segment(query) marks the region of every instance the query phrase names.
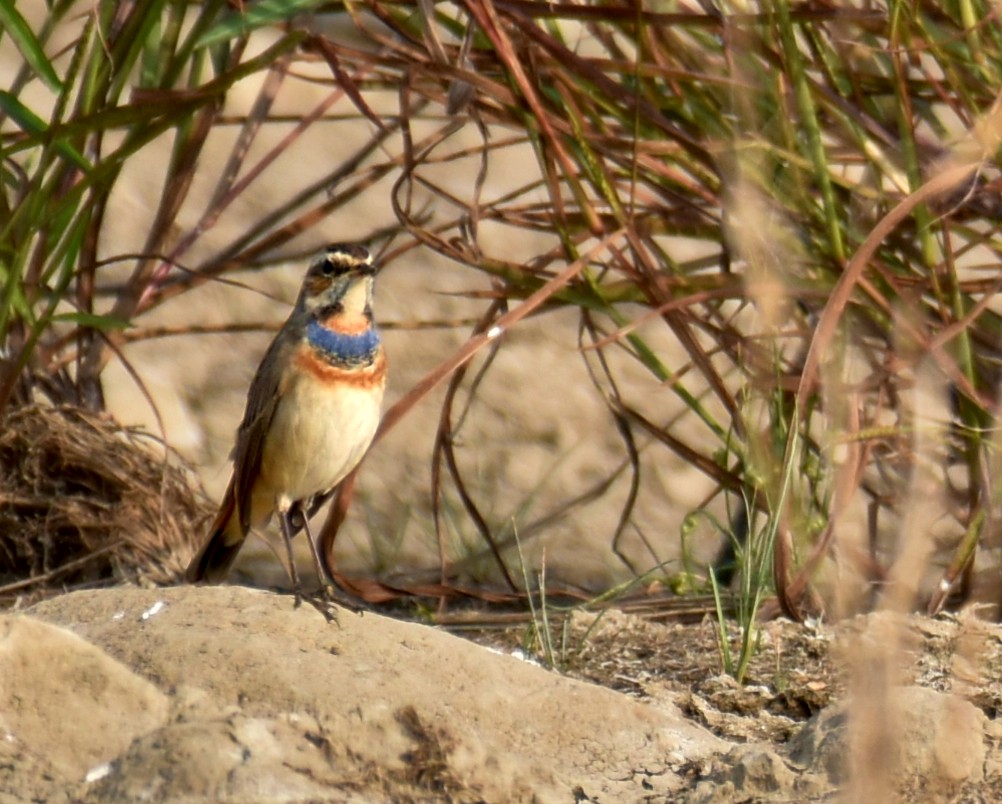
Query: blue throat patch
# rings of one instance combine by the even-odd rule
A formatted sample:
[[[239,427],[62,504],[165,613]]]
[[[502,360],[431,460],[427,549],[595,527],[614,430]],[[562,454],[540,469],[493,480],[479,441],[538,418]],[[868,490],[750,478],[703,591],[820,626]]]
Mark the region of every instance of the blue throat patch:
[[[323,352],[330,362],[336,365],[362,365],[370,363],[375,357],[381,342],[378,331],[373,326],[361,333],[355,334],[339,333],[325,327],[316,320],[311,318],[307,326],[307,337],[310,344]]]

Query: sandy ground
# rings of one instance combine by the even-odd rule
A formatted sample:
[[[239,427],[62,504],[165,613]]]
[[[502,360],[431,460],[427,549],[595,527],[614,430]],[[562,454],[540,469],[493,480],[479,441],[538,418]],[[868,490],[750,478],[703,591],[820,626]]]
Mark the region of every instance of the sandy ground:
[[[853,620],[838,629],[771,623],[745,687],[721,676],[712,623],[666,624],[616,612],[553,621],[567,631],[557,673],[511,647],[526,636],[525,626],[477,634],[478,644],[429,626],[341,610],[333,624],[308,603],[296,610],[290,597],[236,587],[213,588],[116,589],[68,594],[0,619],[0,789],[3,801],[204,801],[685,802],[869,800],[993,801],[1002,793],[1001,733],[992,716],[1002,700],[1002,629],[973,620],[872,617]],[[868,685],[885,691],[875,700],[845,670],[840,655],[880,638],[885,659],[890,632],[902,639],[906,671],[884,688],[871,666]]]

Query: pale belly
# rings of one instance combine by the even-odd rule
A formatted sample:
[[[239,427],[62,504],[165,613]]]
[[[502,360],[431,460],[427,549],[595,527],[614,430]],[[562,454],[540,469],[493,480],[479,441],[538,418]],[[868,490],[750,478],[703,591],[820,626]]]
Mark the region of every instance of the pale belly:
[[[275,414],[264,448],[259,479],[255,487],[255,506],[287,510],[291,504],[330,490],[357,466],[371,442],[379,423],[383,389],[380,385],[364,388],[340,386],[333,391],[312,376],[302,375],[287,391]]]

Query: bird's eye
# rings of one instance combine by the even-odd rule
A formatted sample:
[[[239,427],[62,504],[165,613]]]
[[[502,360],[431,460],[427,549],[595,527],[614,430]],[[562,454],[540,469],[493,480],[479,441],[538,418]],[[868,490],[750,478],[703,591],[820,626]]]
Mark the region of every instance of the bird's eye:
[[[364,272],[371,264],[369,253],[364,247],[348,244],[335,244],[327,247],[315,264],[314,270],[329,278],[336,278],[357,271]]]
[[[336,261],[328,259],[323,262],[322,269],[324,275],[333,277],[338,276],[348,271],[348,267],[343,261]]]

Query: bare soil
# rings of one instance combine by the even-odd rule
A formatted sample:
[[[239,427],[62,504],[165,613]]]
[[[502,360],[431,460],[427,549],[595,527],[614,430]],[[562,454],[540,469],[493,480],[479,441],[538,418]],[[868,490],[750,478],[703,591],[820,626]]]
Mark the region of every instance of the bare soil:
[[[340,610],[332,623],[310,604],[295,608],[291,597],[233,586],[216,588],[116,589],[70,593],[0,619],[0,791],[3,801],[601,801],[688,802],[861,800],[862,787],[889,800],[1002,801],[1002,765],[996,716],[1002,688],[1002,629],[967,615],[935,619],[885,614],[856,618],[838,626],[765,623],[744,686],[722,674],[715,624],[710,620],[684,624],[615,611],[551,615],[547,632],[526,622],[450,635],[444,628]],[[525,650],[548,633],[556,650]]]

